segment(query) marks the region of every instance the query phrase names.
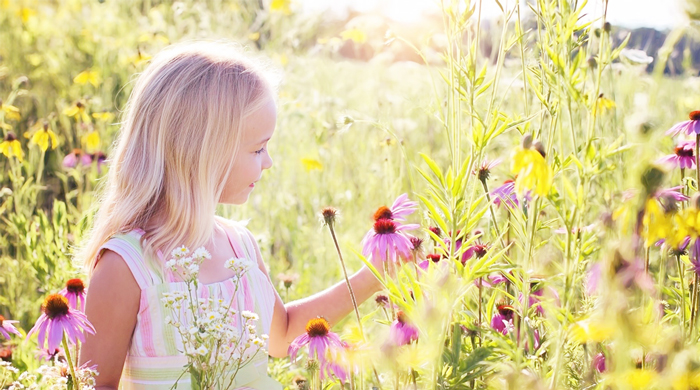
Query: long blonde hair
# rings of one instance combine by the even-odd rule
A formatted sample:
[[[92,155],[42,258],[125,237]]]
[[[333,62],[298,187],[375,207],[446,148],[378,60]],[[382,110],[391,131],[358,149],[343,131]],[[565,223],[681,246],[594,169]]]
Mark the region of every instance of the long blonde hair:
[[[271,74],[257,61],[242,53],[239,47],[229,43],[199,41],[172,45],[159,52],[137,79],[123,113],[120,132],[109,164],[110,168],[90,231],[76,253],[76,259],[84,264],[86,272],[90,275],[98,259],[98,250],[112,235],[143,227],[154,215],[165,222],[142,235],[145,259],[158,259],[157,252],[160,248],[167,261],[172,250],[181,245],[197,247],[205,244],[213,235],[215,211],[240,143],[242,127],[246,116],[263,105],[275,86]]]

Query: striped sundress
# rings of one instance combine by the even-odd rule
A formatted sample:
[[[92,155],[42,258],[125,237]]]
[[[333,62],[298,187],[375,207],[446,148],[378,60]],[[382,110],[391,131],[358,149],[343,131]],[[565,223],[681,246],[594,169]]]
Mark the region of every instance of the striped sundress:
[[[159,250],[159,261],[144,258],[140,238],[145,232],[139,228],[129,232],[112,236],[99,250],[100,255],[105,248],[114,251],[125,260],[141,290],[140,306],[135,327],[122,374],[119,388],[124,389],[170,390],[179,376],[178,389],[191,389],[190,375],[181,375],[188,358],[182,353],[183,347],[181,338],[174,326],[166,323],[165,319],[170,313],[170,309],[164,306],[162,300],[164,292],[186,291],[186,284],[178,280],[177,275],[161,266],[166,261]],[[235,285],[232,279],[209,284],[200,284],[198,294],[202,298],[218,298],[233,302],[234,309],[238,311],[247,310],[259,314],[257,333],[269,334],[275,300],[275,291],[268,278],[258,267],[254,267],[245,274],[234,297]],[[281,384],[267,375],[268,357],[264,351],[259,351],[252,361],[236,373],[233,389],[282,390]],[[244,256],[258,263],[251,233],[241,224],[217,217],[221,222],[236,256]]]

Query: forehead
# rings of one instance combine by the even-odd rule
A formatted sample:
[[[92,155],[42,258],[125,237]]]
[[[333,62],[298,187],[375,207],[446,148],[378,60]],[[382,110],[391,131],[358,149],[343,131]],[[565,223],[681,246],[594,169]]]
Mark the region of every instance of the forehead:
[[[260,143],[271,137],[274,131],[276,123],[276,105],[274,99],[270,97],[267,97],[261,107],[260,107],[247,116],[244,122],[242,138],[243,142],[251,144],[255,144]]]

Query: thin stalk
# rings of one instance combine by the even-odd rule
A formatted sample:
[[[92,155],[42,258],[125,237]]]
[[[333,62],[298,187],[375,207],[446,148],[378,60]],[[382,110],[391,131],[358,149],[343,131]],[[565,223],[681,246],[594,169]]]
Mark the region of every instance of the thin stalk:
[[[366,341],[361,320],[356,299],[356,298],[351,285],[343,258],[334,230],[333,223],[329,223],[328,226],[336,248],[343,272],[344,276],[349,292],[358,323],[360,333],[364,341]]]
[[[66,358],[72,378],[74,387],[75,390],[80,390],[80,385],[71,355],[69,346],[68,346],[65,334],[64,332],[62,339],[62,342],[65,354],[66,354]]]
[[[684,344],[685,338],[686,314],[686,305],[685,298],[686,300],[684,278],[681,260],[680,258],[680,254],[676,254],[676,261],[678,269],[680,283],[681,289],[681,304],[682,318],[681,333],[681,337]]]

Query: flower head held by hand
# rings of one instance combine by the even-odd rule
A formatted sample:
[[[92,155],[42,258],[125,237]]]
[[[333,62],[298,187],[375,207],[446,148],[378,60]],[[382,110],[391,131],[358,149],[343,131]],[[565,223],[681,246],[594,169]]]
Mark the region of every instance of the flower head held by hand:
[[[409,237],[402,231],[418,229],[420,225],[414,224],[401,225],[389,218],[380,218],[375,222],[373,227],[365,236],[362,241],[363,248],[362,255],[367,256],[371,255],[375,259],[380,259],[384,261],[392,260],[394,263],[400,258],[410,258],[413,246]]]
[[[78,340],[84,342],[84,332],[94,334],[95,330],[84,314],[76,310],[71,309],[67,298],[60,294],[50,294],[44,301],[42,308],[42,314],[28,334],[27,338],[37,332],[39,347],[43,349],[48,339],[47,349],[52,351],[56,349],[62,341],[64,334],[70,343],[75,344]]]

